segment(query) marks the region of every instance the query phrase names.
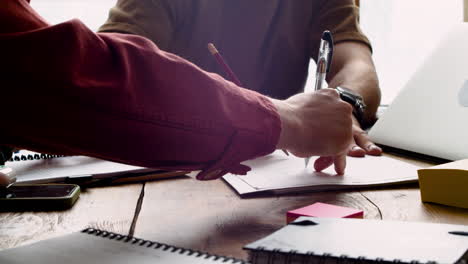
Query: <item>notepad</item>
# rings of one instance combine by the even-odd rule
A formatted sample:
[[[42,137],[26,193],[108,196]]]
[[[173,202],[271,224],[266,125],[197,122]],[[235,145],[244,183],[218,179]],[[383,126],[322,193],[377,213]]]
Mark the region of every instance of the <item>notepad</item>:
[[[291,210],[286,213],[286,222],[289,223],[301,216],[320,217],[327,217],[350,218],[363,218],[364,214],[362,210],[340,206],[329,204],[317,202],[316,203],[303,207],[297,209]]]
[[[354,219],[344,218],[323,218],[301,217],[290,224],[268,236],[245,246],[244,249],[249,250],[249,259],[254,264],[260,264],[273,263],[277,264],[286,263],[295,264],[336,263],[455,263],[461,264],[468,260],[468,226],[430,223]]]
[[[13,169],[17,177],[17,183],[70,183],[83,184],[98,182],[106,179],[118,181],[118,177],[124,177],[130,179],[146,179],[144,175],[153,174],[160,174],[161,178],[165,176],[170,177],[183,175],[187,172],[173,172],[151,168],[147,168],[118,163],[85,156],[53,156],[22,150],[14,155],[13,161],[8,161],[5,165]]]
[[[468,159],[464,159],[428,168],[418,170],[419,182],[421,190],[421,199],[425,202],[431,202],[464,208],[468,208]]]
[[[242,176],[231,174],[226,175],[223,179],[229,184],[242,196],[261,193],[281,194],[288,193],[310,191],[319,191],[358,188],[418,182],[417,172],[418,166],[392,158],[384,156],[367,156],[364,158],[359,158],[347,157],[347,165],[345,175],[336,175],[333,166],[321,172],[315,172],[313,166],[314,159],[309,163],[309,167],[305,168],[303,159],[291,155],[287,156],[279,151],[273,152],[275,153],[242,163],[252,168],[246,176]]]
[[[0,251],[0,263],[5,264],[22,264],[26,263],[43,264],[86,264],[90,263],[109,264],[152,264],[156,263],[167,264],[180,264],[184,263],[197,264],[223,263],[228,264],[236,263],[241,264],[246,262],[232,258],[213,255],[206,253],[165,244],[94,229],[87,229],[79,232],[38,242],[30,245]]]

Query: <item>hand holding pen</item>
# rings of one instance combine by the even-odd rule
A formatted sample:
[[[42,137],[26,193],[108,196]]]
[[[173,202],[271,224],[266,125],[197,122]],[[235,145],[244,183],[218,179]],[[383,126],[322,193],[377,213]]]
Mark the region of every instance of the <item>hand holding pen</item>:
[[[351,122],[351,115],[352,109],[346,102],[342,101],[334,89],[324,89],[311,95],[305,93],[297,94],[285,100],[279,100],[271,99],[273,103],[276,107],[280,116],[282,124],[282,129],[277,148],[282,149],[290,149],[296,156],[303,157],[310,155],[325,155],[316,160],[314,166],[317,171],[324,169],[334,163],[338,174],[344,174],[346,151],[352,137]],[[239,80],[234,74],[227,64],[213,45],[209,44],[209,50],[230,77],[237,85],[241,85]],[[316,140],[304,142],[312,137]],[[329,63],[332,57],[325,61]],[[327,73],[322,71],[319,73]]]
[[[334,45],[332,35],[330,31],[326,30],[322,34],[321,40],[320,41],[319,52],[317,60],[316,78],[315,87],[315,91],[322,89],[323,84],[326,79],[326,74],[330,71],[333,54]],[[305,166],[306,168],[310,160],[310,156],[305,159]]]
[[[298,157],[321,156],[314,163],[314,170],[321,171],[334,164],[335,170],[337,174],[344,174],[346,163],[346,155],[353,136],[352,131],[352,107],[346,102],[342,100],[335,89],[325,88],[316,92],[310,93],[299,93],[285,100],[273,100],[282,121],[282,127],[280,139],[277,145],[279,149],[283,148],[287,149],[293,154]]]

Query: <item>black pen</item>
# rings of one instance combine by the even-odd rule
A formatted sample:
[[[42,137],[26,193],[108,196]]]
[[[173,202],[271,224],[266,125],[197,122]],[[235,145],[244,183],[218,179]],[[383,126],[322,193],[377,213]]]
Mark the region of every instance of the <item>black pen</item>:
[[[468,231],[451,231],[447,233],[451,234],[456,235],[468,236]]]

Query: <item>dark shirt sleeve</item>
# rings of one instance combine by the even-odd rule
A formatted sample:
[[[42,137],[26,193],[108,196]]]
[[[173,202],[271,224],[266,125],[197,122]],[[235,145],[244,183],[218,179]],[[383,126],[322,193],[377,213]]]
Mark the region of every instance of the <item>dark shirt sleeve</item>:
[[[2,99],[1,110],[4,115],[0,132],[0,144],[44,152],[63,154],[86,155],[134,165],[175,170],[203,170],[197,177],[201,179],[216,178],[228,172],[244,174],[250,169],[239,162],[270,153],[275,149],[281,129],[279,116],[271,100],[255,92],[243,89],[215,74],[207,73],[189,62],[175,55],[160,50],[155,44],[143,37],[116,33],[93,33],[77,19],[53,26],[38,22],[27,30],[12,32],[15,24],[22,24],[22,19],[37,16],[31,9],[25,9],[24,0],[6,1],[7,9],[0,8],[0,22],[11,21],[0,25],[0,49],[5,51],[0,68],[2,87]]]

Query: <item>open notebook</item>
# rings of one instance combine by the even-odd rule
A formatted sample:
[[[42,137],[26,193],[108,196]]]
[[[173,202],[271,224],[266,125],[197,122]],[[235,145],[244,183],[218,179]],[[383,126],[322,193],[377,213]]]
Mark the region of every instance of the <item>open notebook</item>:
[[[125,178],[129,181],[145,180],[150,179],[146,176],[152,173],[152,178],[163,178],[184,175],[186,172],[174,171],[169,171],[133,166],[99,159],[85,156],[72,156],[56,157],[23,150],[18,153],[15,153],[11,162],[10,160],[4,165],[13,169],[17,178],[17,183],[44,183],[61,182],[81,184],[88,184],[106,181],[114,183],[118,182],[120,178]]]
[[[333,166],[321,172],[314,172],[313,165],[313,158],[306,169],[304,166],[304,159],[285,155],[278,150],[270,155],[251,160],[243,163],[253,169],[246,176],[242,176],[230,174],[224,176],[224,180],[232,186],[241,196],[258,193],[269,193],[276,194],[306,191],[320,191],[386,185],[408,183],[418,181],[417,172],[418,166],[395,159],[383,156],[378,157],[372,156],[367,156],[364,158],[356,158],[348,157],[345,175],[336,175]]]

